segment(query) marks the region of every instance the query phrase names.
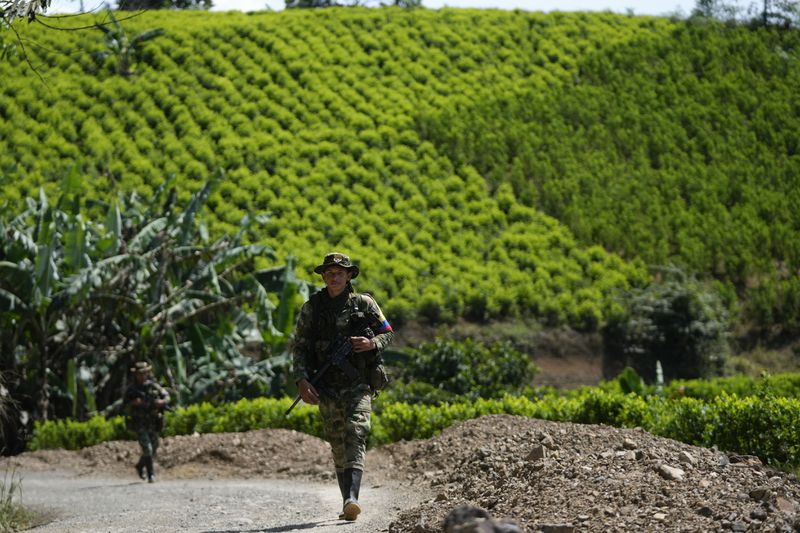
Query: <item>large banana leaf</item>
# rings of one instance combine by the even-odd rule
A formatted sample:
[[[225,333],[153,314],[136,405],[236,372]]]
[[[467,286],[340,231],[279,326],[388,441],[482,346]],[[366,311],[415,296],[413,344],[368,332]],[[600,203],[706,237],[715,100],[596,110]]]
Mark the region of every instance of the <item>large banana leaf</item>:
[[[146,250],[151,248],[156,236],[166,229],[168,225],[168,219],[161,217],[150,222],[143,228],[127,243],[127,248],[130,254],[142,253]]]
[[[34,282],[29,262],[28,265],[15,263],[7,261],[0,261],[0,283],[2,287],[19,299],[26,301],[30,301],[32,297]]]
[[[21,299],[6,289],[0,288],[0,311],[7,312],[23,312],[27,310],[27,306],[24,300]]]

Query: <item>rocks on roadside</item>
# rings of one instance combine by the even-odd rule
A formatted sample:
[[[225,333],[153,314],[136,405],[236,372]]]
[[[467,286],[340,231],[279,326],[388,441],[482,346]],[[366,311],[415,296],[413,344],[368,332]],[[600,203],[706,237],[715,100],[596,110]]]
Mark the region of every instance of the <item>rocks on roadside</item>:
[[[419,516],[442,520],[460,506],[473,506],[514,521],[524,531],[534,533],[595,533],[640,531],[733,532],[791,532],[800,529],[800,483],[793,477],[769,470],[754,456],[727,454],[654,436],[641,429],[622,429],[605,426],[561,423],[504,415],[492,415],[450,427],[433,439],[443,452],[433,456],[416,455],[418,471],[426,471],[428,463],[436,463],[446,478],[438,481],[445,488],[443,495],[399,515],[393,531],[410,531]],[[466,529],[458,531],[496,531],[491,529]]]

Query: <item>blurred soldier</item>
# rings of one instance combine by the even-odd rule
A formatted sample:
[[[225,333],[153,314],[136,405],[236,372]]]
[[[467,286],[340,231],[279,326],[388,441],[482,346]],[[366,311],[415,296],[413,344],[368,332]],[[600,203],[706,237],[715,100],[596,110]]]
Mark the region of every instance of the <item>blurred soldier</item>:
[[[319,406],[325,437],[331,446],[335,470],[343,500],[343,508],[339,518],[351,521],[356,519],[362,510],[358,500],[368,437],[370,432],[371,401],[374,393],[385,385],[387,381],[380,354],[393,339],[392,329],[372,296],[355,293],[350,282],[359,275],[359,267],[351,263],[349,256],[339,253],[329,253],[314,271],[322,276],[326,287],[311,296],[301,309],[292,346],[294,376],[300,396],[306,403]],[[350,343],[352,350],[343,365],[331,367],[321,375],[316,375],[331,355],[331,348],[343,339]]]
[[[168,392],[152,378],[151,373],[152,368],[149,363],[142,361],[137,363],[130,369],[134,376],[134,381],[125,392],[124,403],[127,409],[127,427],[136,433],[142,451],[141,456],[136,466],[137,473],[142,480],[146,479],[151,483],[155,481],[153,461],[159,445],[159,433],[163,429],[164,413],[170,399]]]

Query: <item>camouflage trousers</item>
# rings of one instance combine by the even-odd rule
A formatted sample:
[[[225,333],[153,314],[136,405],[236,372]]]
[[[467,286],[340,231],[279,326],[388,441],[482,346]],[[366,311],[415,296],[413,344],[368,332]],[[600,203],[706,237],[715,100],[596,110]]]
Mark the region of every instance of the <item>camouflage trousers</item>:
[[[339,398],[333,399],[323,396],[320,401],[319,407],[325,438],[331,445],[335,468],[338,472],[348,468],[363,470],[367,443],[371,428],[371,391],[368,385],[363,384],[350,389],[340,391]]]
[[[157,431],[149,430],[142,430],[137,432],[137,437],[142,453],[142,458],[155,457],[159,444],[159,434]]]

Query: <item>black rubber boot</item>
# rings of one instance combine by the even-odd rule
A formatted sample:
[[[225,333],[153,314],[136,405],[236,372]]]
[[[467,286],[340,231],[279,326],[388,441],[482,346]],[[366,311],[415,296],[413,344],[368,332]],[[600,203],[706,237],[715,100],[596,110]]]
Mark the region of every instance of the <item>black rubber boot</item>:
[[[344,504],[349,494],[349,488],[347,485],[344,472],[345,471],[336,469],[336,475],[339,486],[344,508]],[[344,510],[339,514],[339,519],[342,520],[345,518]]]
[[[135,466],[137,474],[140,479],[145,480],[146,478],[144,468],[145,470],[145,459],[144,457],[140,457],[139,461],[137,462]]]
[[[363,471],[359,469],[348,468],[344,470],[344,476],[347,492],[343,511],[344,519],[350,521],[355,521],[362,510],[358,500]]]
[[[153,456],[145,457],[145,465],[147,472],[147,479],[149,483],[153,483],[155,480],[153,460]]]

